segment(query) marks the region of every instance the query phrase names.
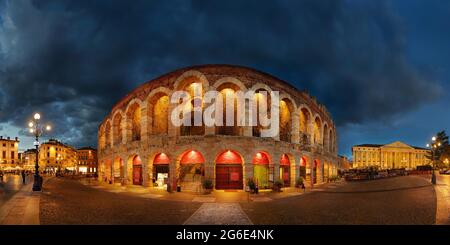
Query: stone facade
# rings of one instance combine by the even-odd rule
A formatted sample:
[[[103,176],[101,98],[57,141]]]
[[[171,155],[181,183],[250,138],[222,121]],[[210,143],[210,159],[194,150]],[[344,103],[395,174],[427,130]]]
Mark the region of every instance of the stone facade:
[[[0,136],[0,168],[13,167],[14,167],[20,163],[19,158],[18,151],[18,147],[19,141],[17,137],[13,139],[9,137],[4,138],[3,136]]]
[[[404,168],[409,169],[414,169],[418,166],[426,165],[430,163],[430,160],[426,157],[429,153],[428,149],[418,147],[414,147],[398,141],[390,144],[383,145],[371,144],[367,144],[357,145],[352,147],[353,157],[353,168],[364,168],[372,166],[376,166],[382,169]]]
[[[78,158],[77,167],[77,171],[78,173],[89,174],[93,174],[97,173],[98,166],[97,161],[97,150],[93,148],[89,147],[82,147],[77,150],[77,160]]]
[[[186,176],[195,180],[197,173],[203,179],[210,179],[215,187],[218,180],[218,158],[227,151],[239,156],[236,165],[242,169],[242,174],[229,174],[230,181],[240,178],[244,189],[248,180],[254,178],[256,157],[263,153],[269,161],[264,167],[267,171],[269,186],[278,180],[283,178],[285,186],[294,186],[297,178],[301,176],[307,180],[307,185],[326,181],[329,176],[336,175],[340,164],[337,155],[337,143],[336,128],[326,108],[309,95],[270,75],[249,68],[229,65],[205,65],[180,69],[150,81],[140,86],[126,96],[113,107],[111,113],[103,120],[98,130],[98,142],[99,180],[114,183],[119,182],[124,185],[135,184],[155,187],[162,164],[168,167],[168,178],[166,183],[173,187],[180,186],[180,182],[185,182]],[[174,126],[169,119],[174,106],[168,100],[174,91],[183,90],[189,92],[192,85],[202,86],[203,91],[215,90],[221,92],[226,91],[230,92],[253,90],[280,91],[280,134],[271,138],[258,137],[258,127],[246,126],[223,127],[193,126],[189,128]],[[183,172],[187,165],[202,167],[186,175]],[[199,190],[190,185],[183,190]],[[280,159],[285,159],[281,167]],[[185,156],[192,153],[191,159]]]
[[[42,143],[39,147],[39,165],[41,171],[47,170],[51,170],[55,171],[58,169],[64,170],[65,169],[71,170],[75,170],[77,165],[77,153],[76,149],[71,146],[65,144],[54,139],[50,139],[49,141]]]

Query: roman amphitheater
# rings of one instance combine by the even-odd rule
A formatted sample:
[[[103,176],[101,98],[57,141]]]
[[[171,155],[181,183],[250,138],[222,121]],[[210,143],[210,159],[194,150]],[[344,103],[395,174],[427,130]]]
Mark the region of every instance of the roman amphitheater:
[[[287,83],[268,74],[250,68],[228,65],[203,65],[176,70],[145,83],[134,90],[117,103],[98,128],[98,138],[99,180],[112,184],[137,185],[148,187],[174,189],[178,186],[181,191],[196,192],[201,191],[203,180],[211,180],[215,190],[244,190],[249,179],[253,179],[260,189],[271,188],[275,182],[282,181],[285,186],[294,186],[298,178],[303,177],[308,185],[322,183],[332,176],[336,175],[340,165],[337,150],[336,129],[331,117],[324,105],[320,104],[306,92],[298,90]],[[170,120],[171,111],[177,106],[169,101],[173,92],[182,90],[192,94],[192,87],[201,86],[203,92],[215,90],[221,93],[223,97],[232,96],[238,91],[252,90],[258,92],[279,91],[279,133],[274,137],[261,137],[262,127],[259,123],[255,126],[211,126],[201,125],[176,127]],[[195,98],[204,103],[201,95]]]

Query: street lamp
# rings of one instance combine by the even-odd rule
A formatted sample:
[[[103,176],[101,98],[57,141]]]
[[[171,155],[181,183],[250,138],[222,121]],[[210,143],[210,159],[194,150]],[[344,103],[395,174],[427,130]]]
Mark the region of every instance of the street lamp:
[[[41,117],[39,113],[35,113],[33,117],[35,119],[28,123],[29,131],[29,132],[35,136],[35,140],[34,145],[36,148],[36,161],[35,168],[34,181],[32,190],[35,191],[41,191],[42,187],[42,180],[39,174],[39,137],[43,135],[44,131],[50,131],[51,127],[48,125],[44,127],[39,121]]]
[[[435,136],[433,136],[431,140],[432,142],[428,144],[427,143],[427,147],[431,149],[432,157],[432,176],[431,181],[434,186],[436,183],[435,166],[435,150],[442,145],[440,144],[442,143],[435,141],[437,140]]]

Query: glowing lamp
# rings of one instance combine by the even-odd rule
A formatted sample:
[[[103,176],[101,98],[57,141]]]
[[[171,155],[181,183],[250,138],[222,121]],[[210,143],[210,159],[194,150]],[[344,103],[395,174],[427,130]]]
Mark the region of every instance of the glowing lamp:
[[[39,120],[40,119],[40,115],[41,114],[38,113],[34,114],[34,118],[35,120]]]

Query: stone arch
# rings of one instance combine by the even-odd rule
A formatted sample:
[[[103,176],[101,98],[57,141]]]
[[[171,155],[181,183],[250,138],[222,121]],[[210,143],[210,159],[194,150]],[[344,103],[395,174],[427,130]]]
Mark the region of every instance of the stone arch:
[[[164,87],[158,87],[150,92],[146,99],[147,103],[147,131],[151,134],[155,135],[156,134],[168,134],[169,122],[170,116],[169,112],[170,104],[170,98],[171,91]]]
[[[335,141],[334,143],[334,139],[333,135],[334,137],[333,129],[330,127],[328,134],[329,141],[329,145],[328,150],[330,153],[334,153],[334,147]]]
[[[310,164],[308,160],[309,158],[306,156],[304,155],[300,157],[299,170],[299,176],[305,179],[306,181],[307,177],[307,169],[311,168],[310,167]]]
[[[120,157],[122,156],[117,156],[114,158],[113,167],[113,172],[114,182],[117,183],[122,183],[123,185],[123,181],[125,178],[125,164],[123,158]]]
[[[215,181],[216,189],[243,189],[244,169],[244,159],[242,155],[236,150],[229,149],[227,150],[222,150],[216,155],[214,163],[215,163]]]
[[[203,86],[203,91],[208,90],[209,88],[209,82],[204,74],[198,71],[194,70],[190,70],[183,73],[183,74],[178,77],[174,83],[174,90],[184,90],[186,84],[184,84],[186,81],[193,77],[199,79]],[[195,82],[193,81],[192,81],[188,83]]]
[[[317,145],[322,143],[322,120],[318,114],[315,114],[313,124],[313,143]]]
[[[142,129],[141,122],[142,116],[141,118],[142,103],[140,100],[135,98],[129,102],[127,108],[126,107],[127,128],[126,126],[128,142],[129,141],[140,141],[141,139],[141,135]]]
[[[272,90],[268,85],[260,83],[257,83],[249,90],[254,92],[255,94],[254,109],[256,109],[256,111],[252,112],[257,114],[253,117],[256,118],[256,126],[252,126],[252,135],[255,137],[260,137],[261,135],[261,131],[264,129],[269,128],[262,126],[261,121],[259,117],[260,106],[259,105],[259,100],[267,100],[267,114],[270,119],[271,111],[270,107],[271,103],[271,94]],[[262,91],[264,91],[267,93],[266,96],[262,93],[258,93]]]
[[[326,121],[323,125],[322,142],[324,151],[329,151],[329,136],[328,125]]]
[[[212,87],[217,90],[218,90],[219,86],[220,87],[224,84],[230,83],[236,85],[241,91],[245,92],[247,89],[243,82],[236,78],[232,77],[224,77],[219,79],[213,84],[213,86]]]
[[[254,172],[253,170],[253,175],[255,183],[258,185],[259,189],[265,189],[270,188],[270,182],[271,178],[273,181],[273,164],[271,155],[266,151],[258,151],[253,157],[252,161]]]
[[[127,178],[126,182],[130,181],[132,185],[143,185],[143,162],[140,156],[140,154],[136,153],[132,153],[128,158],[127,163],[125,167],[126,176]]]
[[[179,135],[184,136],[201,135],[205,135],[205,125],[203,121],[203,112],[204,108],[203,97],[205,92],[209,90],[209,82],[203,74],[193,70],[186,72],[178,78],[174,84],[175,91],[180,90],[186,91],[190,95],[191,103],[187,104],[191,119],[191,125],[183,125],[179,127]],[[194,120],[196,116],[202,121],[201,125],[195,125]],[[197,80],[199,78],[200,82]]]
[[[300,142],[305,145],[311,144],[310,143],[311,138],[310,125],[312,121],[312,114],[310,108],[304,104],[303,104],[298,107],[299,121],[299,128]]]
[[[243,135],[243,127],[238,126],[238,99],[235,92],[240,91],[245,92],[245,85],[243,88],[243,84],[235,84],[238,82],[228,82],[224,80],[220,79],[215,85],[219,85],[215,89],[222,95],[223,101],[223,106],[222,110],[223,114],[223,126],[215,126],[215,134],[220,135],[234,135],[236,136]],[[228,118],[228,111],[231,106],[233,110],[232,118]],[[228,125],[227,120],[232,121],[232,125]],[[232,100],[232,104],[229,103],[229,100]]]
[[[197,150],[191,149],[184,152],[177,157],[177,165],[179,165],[178,182],[181,187],[181,190],[185,190],[193,192],[201,192],[202,188],[202,182],[205,176],[205,159],[202,153]]]
[[[280,96],[279,111],[279,132],[280,140],[282,141],[291,142],[292,140],[294,123],[293,122],[293,115],[296,111],[296,106],[294,100],[289,96],[285,94],[284,94]]]
[[[122,142],[123,132],[122,123],[124,119],[124,116],[122,111],[121,110],[117,110],[114,114],[113,116],[112,131],[112,140],[114,145],[123,143]]]
[[[283,153],[280,158],[280,164],[279,179],[283,181],[285,187],[291,186],[291,183],[294,183],[295,179],[295,159],[292,154],[288,153]]]
[[[105,128],[105,143],[106,147],[110,147],[111,145],[111,139],[112,141],[111,132],[112,134],[111,123],[109,119],[106,121]]]
[[[102,123],[99,128],[98,131],[98,143],[99,149],[103,150],[105,148],[106,144],[105,139],[106,141],[105,132],[105,127],[104,123]]]

